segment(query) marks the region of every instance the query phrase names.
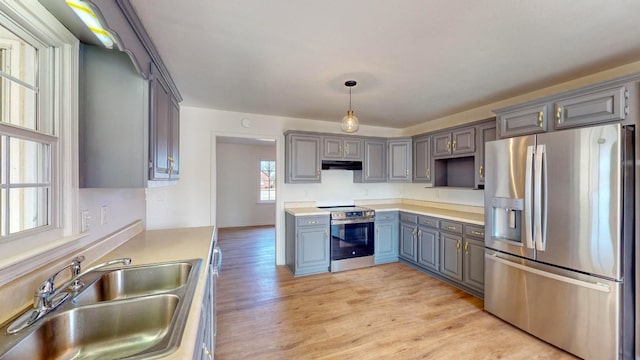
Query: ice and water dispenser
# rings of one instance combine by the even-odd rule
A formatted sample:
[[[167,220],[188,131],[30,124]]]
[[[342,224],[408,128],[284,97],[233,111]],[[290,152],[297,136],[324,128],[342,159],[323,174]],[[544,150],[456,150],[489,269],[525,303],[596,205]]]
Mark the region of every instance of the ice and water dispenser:
[[[524,200],[516,198],[506,198],[494,197],[492,200],[492,217],[493,221],[492,226],[492,238],[499,239],[522,243],[522,223],[524,204]]]

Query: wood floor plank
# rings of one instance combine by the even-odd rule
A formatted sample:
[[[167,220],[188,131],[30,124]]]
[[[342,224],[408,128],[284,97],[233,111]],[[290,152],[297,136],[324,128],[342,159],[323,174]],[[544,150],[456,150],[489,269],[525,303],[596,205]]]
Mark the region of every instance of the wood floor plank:
[[[217,297],[218,332],[215,356],[217,360],[256,359],[504,359],[575,359],[574,357],[506,323],[484,311],[483,301],[398,262],[333,274],[323,274],[294,278],[285,267],[275,266],[274,227],[247,228],[219,229],[219,244],[224,255],[221,275],[218,280]]]

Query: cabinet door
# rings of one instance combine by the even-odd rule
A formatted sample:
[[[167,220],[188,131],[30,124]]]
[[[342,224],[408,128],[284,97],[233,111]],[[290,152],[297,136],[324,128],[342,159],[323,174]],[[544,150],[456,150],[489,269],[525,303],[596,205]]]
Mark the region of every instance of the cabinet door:
[[[417,138],[413,143],[413,182],[431,182],[431,136]]]
[[[498,114],[497,121],[499,128],[499,134],[500,138],[505,138],[529,134],[544,132],[547,130],[548,108],[548,104],[541,104],[527,107],[503,113]]]
[[[331,137],[323,137],[322,145],[323,143],[322,158],[325,159],[342,159],[343,149],[343,144],[341,138]]]
[[[555,118],[554,125],[555,129],[560,129],[610,121],[618,121],[626,119],[626,101],[627,93],[626,88],[623,86],[588,93],[582,95],[560,100],[555,103],[554,112]]]
[[[476,185],[484,184],[485,172],[484,150],[486,142],[496,140],[496,126],[495,120],[489,123],[478,125],[476,130],[477,142],[477,148],[476,155],[474,163],[475,167],[475,181]]]
[[[417,262],[416,229],[416,225],[414,224],[400,222],[400,243],[399,256],[405,259],[413,262]]]
[[[460,236],[449,234],[441,231],[440,236],[440,272],[444,275],[461,282],[463,278],[462,269],[462,237]]]
[[[451,153],[451,133],[443,133],[432,136],[433,146],[433,152],[432,156],[435,157],[449,156]]]
[[[464,276],[463,280],[464,284],[477,290],[483,293],[484,285],[484,242],[465,238],[464,241]]]
[[[391,182],[411,182],[412,155],[411,140],[394,140],[388,142],[388,152],[389,156],[388,161],[388,176],[387,180]]]
[[[169,172],[171,180],[176,180],[179,178],[180,170],[180,114],[179,105],[175,98],[171,97],[171,156],[169,160]]]
[[[362,160],[363,156],[362,147],[362,143],[363,143],[361,139],[343,139],[343,158],[346,160]]]
[[[150,120],[151,130],[150,134],[151,146],[151,152],[150,157],[152,161],[152,166],[150,170],[150,180],[165,180],[169,178],[170,174],[170,161],[171,151],[170,147],[171,125],[171,112],[170,108],[171,98],[168,86],[159,74],[154,73],[150,82],[150,95],[151,99],[150,108]]]
[[[329,249],[328,226],[312,226],[298,228],[296,242],[297,240],[296,248],[297,252],[296,257],[296,270],[302,273],[306,270],[315,269],[321,269],[328,270],[330,262],[329,253]]]
[[[288,177],[289,182],[312,183],[316,183],[320,182],[320,171],[321,167],[320,154],[320,137],[314,136],[291,134],[288,142],[289,150],[287,153]]]
[[[386,151],[387,153],[386,141],[382,140],[364,140],[364,156],[363,169],[364,175],[363,182],[386,182]]]
[[[418,232],[418,263],[426,267],[435,271],[438,271],[439,243],[438,245],[438,230],[420,226]]]
[[[375,263],[379,263],[397,261],[398,253],[398,227],[397,216],[395,221],[376,221],[375,226],[375,237],[374,241],[375,251]]]
[[[455,155],[471,153],[475,152],[475,130],[474,126],[469,128],[464,128],[459,130],[453,131],[451,136],[452,140],[451,149],[451,153]]]

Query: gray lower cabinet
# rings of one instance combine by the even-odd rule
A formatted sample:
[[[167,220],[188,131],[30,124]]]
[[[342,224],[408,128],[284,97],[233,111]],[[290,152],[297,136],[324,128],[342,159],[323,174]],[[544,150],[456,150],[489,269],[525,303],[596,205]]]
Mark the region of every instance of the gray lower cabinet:
[[[417,240],[417,215],[405,213],[400,213],[400,229],[399,233],[400,237],[399,242],[399,257],[412,262],[417,262],[417,255],[418,251]]]
[[[411,182],[412,176],[412,152],[411,139],[396,139],[387,141],[388,147],[388,165],[387,169],[388,171],[387,182]]]
[[[421,225],[418,226],[418,264],[430,269],[437,272],[439,268],[439,234],[438,230]]]
[[[440,254],[440,273],[453,279],[459,281],[463,281],[463,276],[462,272],[463,268],[462,247],[462,237],[458,235],[453,235],[442,231],[440,238],[441,239],[440,246],[441,251]]]
[[[383,139],[364,139],[364,150],[363,169],[360,171],[354,171],[354,182],[386,182],[387,178],[387,168],[386,164],[387,154],[387,141]]]
[[[483,297],[484,287],[484,227],[480,225],[475,225],[437,218],[430,216],[417,215],[401,211],[400,218],[400,234],[399,257],[403,262],[413,265],[417,268],[434,277],[449,283],[467,292],[479,297]]]
[[[321,160],[320,156],[321,140],[320,136],[301,134],[293,134],[289,133],[285,135],[285,183],[321,183]]]
[[[329,272],[330,260],[329,233],[330,225],[329,215],[319,215],[297,216],[287,213],[285,219],[286,264],[295,276],[312,274],[325,272]]]
[[[375,264],[378,264],[398,261],[399,239],[399,231],[398,212],[393,211],[391,212],[376,212],[375,219],[374,252],[375,250],[374,260]]]

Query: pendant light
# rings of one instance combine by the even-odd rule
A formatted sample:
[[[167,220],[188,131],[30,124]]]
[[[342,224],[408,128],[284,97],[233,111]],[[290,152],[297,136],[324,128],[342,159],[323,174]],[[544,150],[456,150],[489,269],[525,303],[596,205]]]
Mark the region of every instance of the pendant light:
[[[351,88],[357,84],[355,80],[350,80],[345,82],[345,86],[349,87],[349,109],[346,116],[342,120],[341,127],[343,132],[352,133],[358,131],[359,127],[359,119],[355,116],[353,111],[351,107]]]

